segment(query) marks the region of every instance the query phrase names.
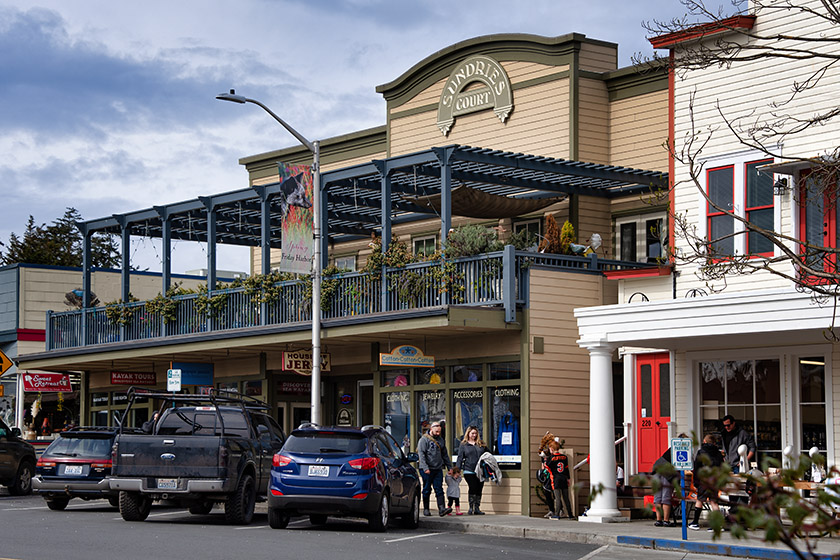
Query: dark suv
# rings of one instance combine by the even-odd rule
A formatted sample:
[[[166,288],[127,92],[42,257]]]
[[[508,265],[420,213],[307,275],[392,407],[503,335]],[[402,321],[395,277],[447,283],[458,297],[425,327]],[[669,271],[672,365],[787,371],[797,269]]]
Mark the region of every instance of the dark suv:
[[[404,526],[415,529],[419,524],[420,490],[418,473],[411,463],[417,461],[417,455],[413,453],[405,455],[393,437],[384,429],[377,426],[353,427],[318,427],[309,425],[301,427],[291,433],[280,452],[274,455],[268,494],[268,513],[270,527],[278,529],[287,527],[291,515],[308,514],[312,523],[316,525],[325,524],[328,515],[366,517],[374,531],[385,531],[392,515],[401,518]]]
[[[116,433],[116,428],[77,428],[60,433],[58,438],[49,445],[38,460],[33,485],[34,492],[44,497],[50,510],[64,510],[71,498],[80,498],[86,500],[107,498],[113,507],[119,507],[118,492],[110,490],[108,477],[111,473],[112,461],[111,452]]]
[[[32,491],[32,480],[36,462],[36,454],[33,446],[22,439],[19,428],[10,428],[0,419],[0,485],[7,485],[11,495],[26,495]]]

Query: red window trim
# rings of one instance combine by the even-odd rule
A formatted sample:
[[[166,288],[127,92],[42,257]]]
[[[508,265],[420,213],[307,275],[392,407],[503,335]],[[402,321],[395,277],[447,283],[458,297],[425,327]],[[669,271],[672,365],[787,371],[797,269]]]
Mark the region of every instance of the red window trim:
[[[775,199],[773,204],[761,206],[751,207],[747,205],[748,196],[747,173],[748,165],[772,163],[774,158],[765,158],[744,163],[744,218],[749,221],[750,212],[753,211],[775,208]],[[774,251],[763,253],[757,253],[751,256],[755,258],[768,257],[773,257]],[[747,232],[745,241],[746,249],[746,253],[750,255],[750,245],[749,232]]]
[[[734,191],[735,187],[734,174],[734,164],[726,165],[708,169],[706,173],[706,196],[711,200],[709,175],[713,172],[729,169],[731,174],[731,195],[730,197],[731,205],[734,206]],[[706,233],[709,238],[711,234],[711,221],[713,217],[723,216],[727,213],[715,210],[712,206],[709,200],[706,201]],[[722,258],[717,256],[716,261]]]
[[[828,199],[829,195],[824,193],[823,212],[823,223],[827,225],[823,231],[823,246],[837,249],[837,209],[834,203]],[[801,172],[798,188],[799,192],[799,234],[801,240],[807,240],[807,218],[806,214],[807,204],[806,186],[808,177],[811,172],[809,168]],[[814,285],[831,283],[828,279],[815,278],[801,275],[801,282]],[[837,254],[832,254],[827,258],[836,270],[838,269]],[[805,253],[804,245],[800,252]]]

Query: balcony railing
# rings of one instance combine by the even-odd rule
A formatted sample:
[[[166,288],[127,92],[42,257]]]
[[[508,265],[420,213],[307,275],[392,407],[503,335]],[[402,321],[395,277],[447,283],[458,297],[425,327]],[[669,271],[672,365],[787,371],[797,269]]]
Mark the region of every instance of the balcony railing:
[[[448,305],[495,306],[505,308],[506,321],[514,321],[518,307],[527,303],[529,267],[535,266],[589,273],[646,266],[635,263],[598,259],[593,255],[588,257],[542,254],[514,250],[513,246],[506,246],[503,251],[447,261],[414,263],[401,268],[385,268],[378,274],[356,272],[324,277],[322,284],[322,320],[361,317],[400,311],[429,309]],[[256,294],[243,287],[216,290],[208,293],[175,296],[175,317],[167,320],[159,313],[147,308],[147,302],[124,303],[117,320],[102,307],[71,311],[47,313],[47,349],[52,350],[241,329],[271,325],[305,325],[311,322],[311,286],[308,279],[279,282],[269,294],[262,292]]]

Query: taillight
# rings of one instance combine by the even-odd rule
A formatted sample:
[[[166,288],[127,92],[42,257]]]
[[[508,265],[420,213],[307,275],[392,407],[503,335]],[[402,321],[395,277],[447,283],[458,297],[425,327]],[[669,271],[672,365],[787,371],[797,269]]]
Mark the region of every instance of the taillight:
[[[272,463],[272,467],[283,467],[289,465],[292,461],[292,459],[286,456],[282,455],[278,453],[273,456]]]
[[[271,488],[270,491],[271,494],[275,496],[282,496],[283,494],[282,492],[273,488]]]
[[[355,494],[353,497],[353,499],[365,499],[367,498],[369,494],[367,493],[358,493],[360,494]]]
[[[56,466],[56,462],[50,461],[46,461],[42,459],[38,459],[37,463],[37,467],[54,467]]]
[[[366,458],[355,459],[348,462],[349,466],[355,469],[362,470],[368,470],[375,469],[379,464],[381,460],[377,457],[364,457]]]
[[[91,463],[91,467],[94,468],[111,468],[112,466],[112,461],[108,460],[109,461],[106,461]]]

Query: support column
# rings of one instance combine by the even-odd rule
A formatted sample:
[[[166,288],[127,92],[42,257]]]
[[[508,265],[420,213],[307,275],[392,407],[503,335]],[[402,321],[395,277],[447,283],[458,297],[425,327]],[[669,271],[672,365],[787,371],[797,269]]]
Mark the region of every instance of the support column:
[[[216,289],[216,232],[217,224],[215,208],[215,203],[211,197],[199,197],[199,199],[204,205],[207,211],[207,282],[208,292]]]
[[[384,254],[390,245],[392,234],[391,230],[392,222],[391,216],[392,212],[391,198],[392,192],[392,184],[390,175],[390,171],[385,161],[377,160],[372,161],[380,173],[381,177],[381,201],[380,214],[381,236],[381,250]],[[381,268],[380,299],[380,311],[388,311],[388,285],[385,266]]]
[[[579,521],[599,523],[627,521],[618,511],[616,484],[616,467],[614,443],[614,418],[612,376],[612,355],[614,347],[604,340],[579,340],[578,344],[590,352],[590,411],[589,415],[590,445],[590,491],[592,496],[590,506],[585,517],[580,517]]]

